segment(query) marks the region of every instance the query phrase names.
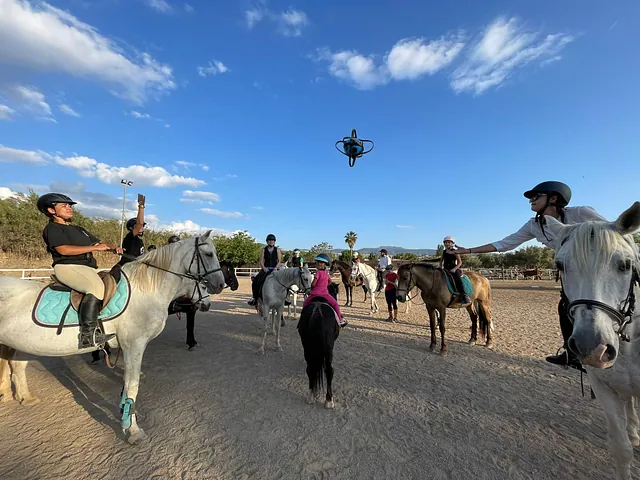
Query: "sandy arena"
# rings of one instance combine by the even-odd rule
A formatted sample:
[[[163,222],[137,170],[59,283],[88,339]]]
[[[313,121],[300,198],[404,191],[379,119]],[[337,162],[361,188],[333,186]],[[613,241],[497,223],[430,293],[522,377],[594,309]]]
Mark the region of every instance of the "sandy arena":
[[[117,479],[475,479],[612,479],[614,466],[606,448],[604,416],[597,402],[591,400],[585,376],[585,397],[580,396],[580,373],[548,365],[543,358],[557,349],[561,340],[556,310],[559,292],[554,282],[493,282],[494,350],[467,346],[470,322],[466,311],[447,311],[448,355],[429,353],[428,317],[418,298],[407,316],[401,303],[398,324],[387,323],[384,297],[377,299],[381,312],[370,318],[361,290],[356,288],[354,307],[342,307],[351,325],[341,333],[335,347],[334,410],[325,409],[322,402],[307,406],[307,374],[295,321],[289,321],[282,334],[283,353],[274,351],[274,337],[268,336],[266,357],[257,355],[263,326],[248,304],[249,280],[243,277],[238,291],[216,296],[210,312],[198,313],[196,324],[197,351],[189,352],[185,343],[185,318],[169,317],[165,331],[149,345],[144,358],[140,392],[137,403],[139,423],[151,439],[141,445],[129,446],[119,427],[118,403],[122,384],[122,370],[90,365],[90,355],[32,361],[27,371],[32,393],[40,397],[42,404],[26,408],[13,401],[0,404],[0,480]],[[638,479],[638,457],[632,466],[633,477]],[[342,286],[339,301],[345,303]]]

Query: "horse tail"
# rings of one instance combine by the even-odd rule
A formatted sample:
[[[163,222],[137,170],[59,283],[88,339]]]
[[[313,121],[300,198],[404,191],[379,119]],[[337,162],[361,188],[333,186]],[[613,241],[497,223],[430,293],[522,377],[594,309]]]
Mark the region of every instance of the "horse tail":
[[[491,287],[487,280],[487,290],[486,297],[483,301],[478,300],[476,304],[478,305],[477,311],[479,319],[479,326],[481,335],[483,339],[487,338],[489,334],[489,328],[491,327],[489,317],[491,314],[492,294]]]
[[[315,392],[324,388],[323,380],[324,374],[325,340],[323,316],[320,302],[314,305],[309,324],[308,337],[305,350],[305,356],[307,360],[307,367],[311,389]]]

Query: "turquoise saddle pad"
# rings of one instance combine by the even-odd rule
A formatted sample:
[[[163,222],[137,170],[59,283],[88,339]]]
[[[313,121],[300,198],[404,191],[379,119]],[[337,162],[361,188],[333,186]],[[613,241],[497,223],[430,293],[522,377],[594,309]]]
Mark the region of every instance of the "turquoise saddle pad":
[[[40,293],[33,308],[32,317],[34,322],[40,326],[49,327],[59,327],[61,320],[64,314],[64,322],[63,327],[73,327],[79,325],[78,312],[70,305],[70,291],[64,291],[54,290],[47,286]],[[130,297],[130,287],[129,280],[122,271],[120,280],[117,285],[115,293],[106,306],[100,311],[99,318],[104,322],[111,320],[122,314],[128,305]]]
[[[471,282],[467,276],[463,275],[461,278],[465,293],[470,296],[473,292],[473,288]],[[453,294],[457,293],[454,285],[452,276],[448,274],[444,274],[446,279],[449,292]]]

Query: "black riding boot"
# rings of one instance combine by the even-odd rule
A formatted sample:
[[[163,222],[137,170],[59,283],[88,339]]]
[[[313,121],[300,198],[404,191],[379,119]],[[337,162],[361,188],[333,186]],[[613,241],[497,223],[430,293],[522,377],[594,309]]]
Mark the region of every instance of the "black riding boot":
[[[462,282],[462,275],[460,271],[456,270],[453,274],[455,279],[456,287],[460,296],[460,300],[462,304],[466,304],[470,303],[470,299],[464,290],[464,286]]]
[[[568,301],[563,294],[561,300],[558,306],[558,310],[561,330],[564,341],[563,347],[565,351],[559,354],[547,356],[546,361],[553,364],[567,367],[571,367],[586,372],[575,354],[567,347],[569,338],[571,337],[573,330],[573,325],[568,317],[566,308]]]
[[[78,313],[80,326],[79,343],[79,349],[87,348],[96,346],[102,344],[115,337],[115,333],[106,335],[99,331],[97,319],[103,302],[91,294],[85,294],[80,304]]]

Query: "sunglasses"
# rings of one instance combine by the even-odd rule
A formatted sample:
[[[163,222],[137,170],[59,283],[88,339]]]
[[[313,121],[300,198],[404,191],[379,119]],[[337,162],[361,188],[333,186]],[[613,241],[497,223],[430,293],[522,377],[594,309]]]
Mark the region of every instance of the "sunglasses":
[[[547,196],[547,194],[543,193],[538,193],[529,199],[530,202],[534,202],[538,199],[542,197]]]

